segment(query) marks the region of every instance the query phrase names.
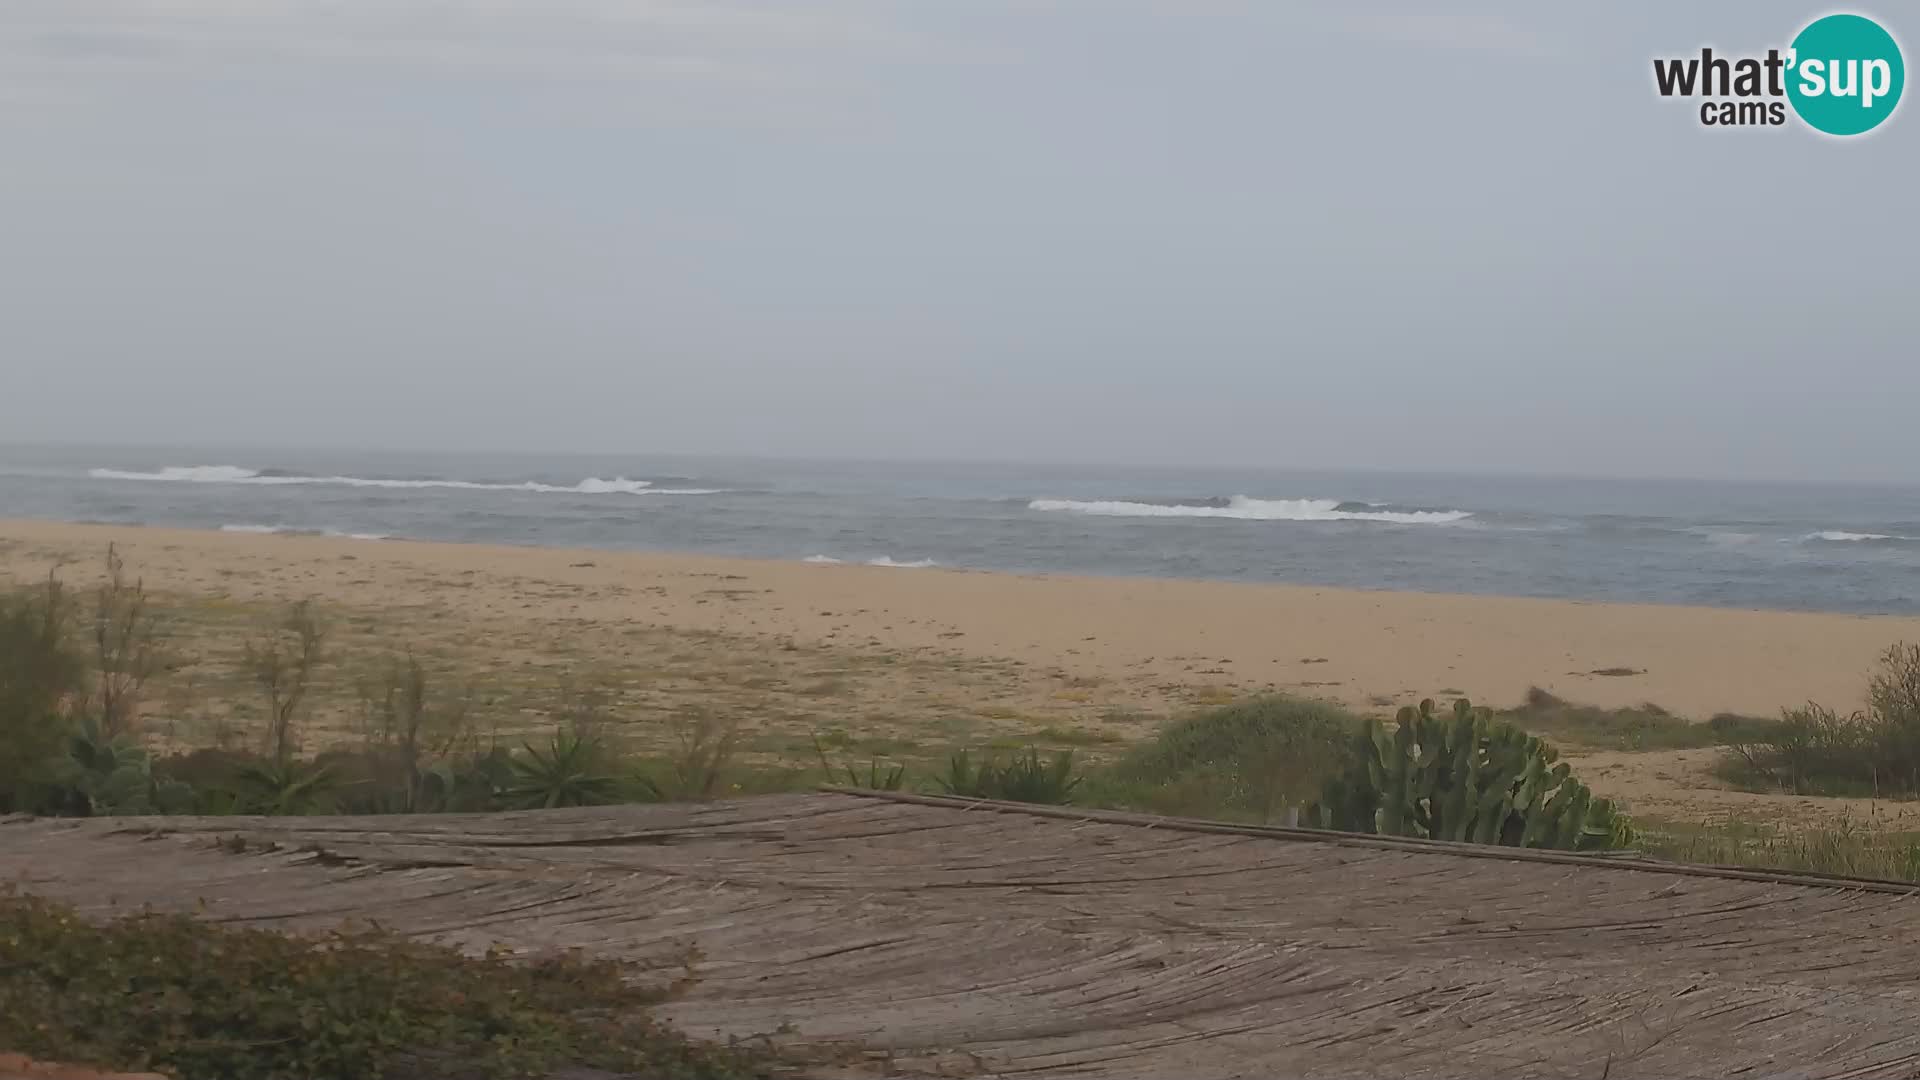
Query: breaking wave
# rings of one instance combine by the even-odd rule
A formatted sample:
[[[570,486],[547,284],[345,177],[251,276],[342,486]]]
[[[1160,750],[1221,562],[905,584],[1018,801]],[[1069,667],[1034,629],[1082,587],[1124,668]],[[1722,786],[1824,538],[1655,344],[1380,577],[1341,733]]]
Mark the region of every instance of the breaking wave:
[[[936,561],[930,558],[908,561],[897,561],[886,554],[865,560],[865,565],[880,567],[907,568],[930,568],[938,565]],[[824,565],[842,565],[845,560],[822,554],[813,554],[804,557],[801,562]]]
[[[1920,538],[1889,534],[1871,533],[1858,533],[1840,530],[1824,530],[1809,534],[1802,539],[1809,541],[1828,542],[1914,542]]]
[[[572,485],[556,485],[534,481],[499,483],[423,478],[373,478],[307,475],[284,470],[256,470],[230,465],[168,466],[149,472],[97,468],[88,470],[93,479],[277,486],[320,485],[394,489],[444,489],[588,495],[626,494],[635,495],[705,495],[722,493],[720,489],[692,488],[655,488],[650,481],[619,477],[611,478],[589,477]]]
[[[1263,521],[1360,521],[1412,525],[1445,524],[1462,521],[1472,516],[1471,511],[1397,507],[1392,505],[1324,499],[1257,499],[1237,494],[1229,498],[1173,502],[1037,499],[1027,504],[1030,510],[1046,512],[1068,512],[1099,516],[1193,518],[1222,518]]]
[[[283,526],[252,524],[222,524],[219,532],[271,535],[299,535],[366,540],[383,540],[392,538],[386,533],[355,532],[332,529],[307,529]]]

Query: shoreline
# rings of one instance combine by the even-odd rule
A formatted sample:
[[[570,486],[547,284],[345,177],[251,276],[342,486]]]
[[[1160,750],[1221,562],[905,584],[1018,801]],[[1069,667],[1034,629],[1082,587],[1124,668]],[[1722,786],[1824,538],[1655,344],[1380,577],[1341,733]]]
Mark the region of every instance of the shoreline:
[[[131,572],[157,591],[261,602],[313,596],[351,608],[431,611],[436,620],[514,621],[559,630],[570,624],[643,627],[828,647],[906,649],[1001,661],[1124,686],[1208,685],[1236,693],[1272,688],[1374,709],[1460,693],[1487,704],[1512,704],[1534,685],[1573,701],[1610,707],[1652,702],[1696,721],[1724,711],[1767,715],[1812,699],[1845,711],[1859,703],[1877,653],[1897,640],[1920,641],[1920,617],[1352,589],[1264,583],[774,561],[708,555],[243,532],[0,519],[0,571],[17,583],[37,577],[63,556],[69,581],[85,582],[108,542],[119,544]]]
[[[1518,601],[1582,606],[1895,621],[1920,628],[1920,612],[1852,611],[1841,609],[1725,605],[1656,600],[1627,600],[1498,592],[1469,592],[1338,585],[1201,576],[1192,577],[1054,570],[1023,570],[943,564],[933,560],[894,561],[888,554],[866,559],[845,559],[818,553],[781,557],[711,553],[688,549],[526,544],[481,540],[433,539],[390,534],[243,524],[208,527],[49,518],[0,518],[0,542],[14,525],[26,530],[44,526],[106,531],[125,530],[147,533],[256,537],[265,540],[321,540],[420,547],[531,552],[697,562],[735,563],[747,566],[804,566],[913,570],[1031,580],[1050,580],[1107,583],[1158,583],[1205,585],[1362,596],[1388,595],[1458,600]]]

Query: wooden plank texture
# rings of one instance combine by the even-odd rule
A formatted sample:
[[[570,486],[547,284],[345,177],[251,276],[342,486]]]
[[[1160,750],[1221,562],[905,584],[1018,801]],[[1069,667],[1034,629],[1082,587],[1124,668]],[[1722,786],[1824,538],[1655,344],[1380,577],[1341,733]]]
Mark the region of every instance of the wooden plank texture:
[[[1920,899],[1897,887],[1759,875],[1721,876],[1588,859],[1539,861],[1416,845],[1323,842],[1288,830],[1203,831],[1148,819],[822,793],[719,802],[501,814],[365,818],[0,820],[0,878],[100,915],[147,905],[251,925],[320,929],[358,918],[466,947],[575,948],[645,960],[697,945],[699,983],[666,1012],[694,1033],[748,1035],[791,1027],[799,1040],[851,1041],[894,1052],[889,1068],[910,1074],[1045,1077],[1920,1077]]]

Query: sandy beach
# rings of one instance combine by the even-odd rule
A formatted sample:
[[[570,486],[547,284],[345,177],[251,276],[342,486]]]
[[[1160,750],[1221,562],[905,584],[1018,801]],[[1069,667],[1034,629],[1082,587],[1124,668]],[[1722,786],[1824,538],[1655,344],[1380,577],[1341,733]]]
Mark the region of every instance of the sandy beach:
[[[218,717],[205,702],[244,691],[232,660],[281,602],[311,597],[332,620],[337,674],[318,705],[312,740],[323,743],[351,719],[353,674],[379,655],[410,646],[450,678],[468,681],[498,724],[536,724],[560,685],[606,688],[641,740],[667,738],[657,719],[703,708],[750,716],[760,753],[803,752],[816,731],[840,732],[849,746],[893,753],[980,738],[1017,739],[1065,731],[1094,749],[1143,737],[1160,718],[1184,708],[1268,689],[1320,696],[1368,711],[1459,693],[1495,705],[1516,703],[1531,685],[1577,702],[1614,706],[1652,702],[1695,720],[1723,711],[1769,715],[1810,698],[1847,709],[1857,705],[1877,653],[1896,639],[1920,640],[1920,619],[1361,591],[1236,583],[1044,576],[633,553],[246,534],[9,520],[0,523],[0,573],[18,583],[40,578],[57,562],[74,585],[92,581],[111,542],[166,607],[184,664],[156,709],[175,738],[194,740],[185,719]],[[1610,768],[1640,802],[1700,781],[1705,760],[1698,750]]]
[[[1484,702],[1514,702],[1531,685],[1583,702],[1609,706],[1651,702],[1701,720],[1719,710],[1765,714],[1809,700],[1846,704],[1856,701],[1878,650],[1897,639],[1920,640],[1920,619],[1344,590],[1255,584],[1010,575],[960,571],[739,560],[671,554],[562,550],[0,521],[0,568],[16,581],[40,576],[58,558],[82,581],[108,543],[116,543],[152,589],[248,601],[312,598],[343,607],[433,613],[437,620],[667,628],[804,644],[943,652],[980,660],[1012,661],[1110,683],[1294,689],[1364,707],[1374,700],[1460,692]]]

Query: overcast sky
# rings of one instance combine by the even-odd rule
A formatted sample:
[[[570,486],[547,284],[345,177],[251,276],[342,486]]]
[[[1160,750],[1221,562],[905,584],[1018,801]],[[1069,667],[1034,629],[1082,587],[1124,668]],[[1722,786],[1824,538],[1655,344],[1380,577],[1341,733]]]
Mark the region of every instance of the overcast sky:
[[[1691,105],[1654,96],[1651,57],[1780,47],[1821,7],[1805,4],[1511,4],[1441,15],[1439,6],[1190,0],[0,0],[0,439],[1249,464],[1868,480],[1920,479],[1920,102],[1865,139],[1825,140],[1800,127],[1705,130]],[[1920,13],[1887,4],[1888,23],[1915,63]]]

